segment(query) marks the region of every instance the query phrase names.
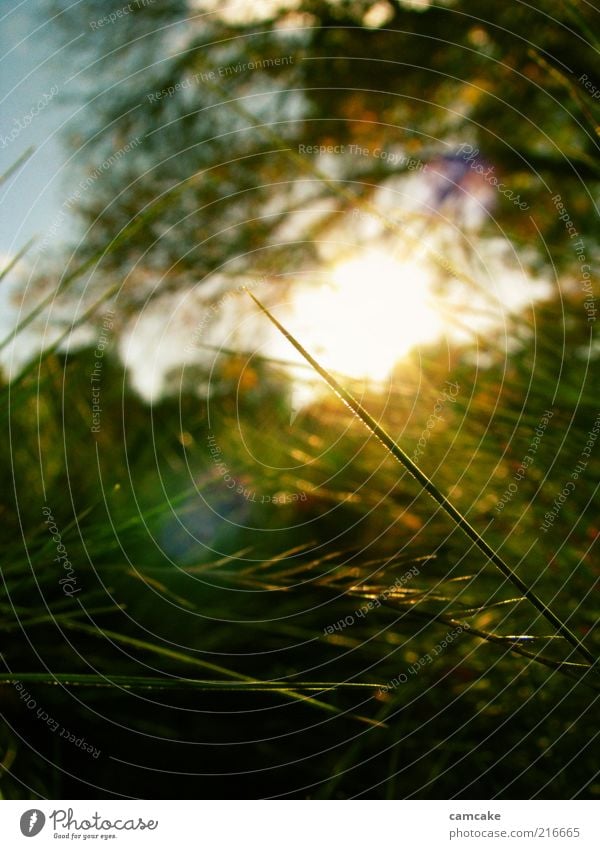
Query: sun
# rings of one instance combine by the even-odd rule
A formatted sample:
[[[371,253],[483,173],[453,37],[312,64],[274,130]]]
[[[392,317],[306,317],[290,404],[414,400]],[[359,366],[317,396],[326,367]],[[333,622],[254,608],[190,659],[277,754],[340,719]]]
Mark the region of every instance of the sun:
[[[382,250],[370,249],[332,266],[326,283],[317,287],[299,289],[293,297],[292,324],[295,333],[309,351],[327,367],[358,379],[383,380],[402,357],[415,346],[435,340],[442,332],[441,320],[433,305],[426,272],[415,262],[401,260]]]

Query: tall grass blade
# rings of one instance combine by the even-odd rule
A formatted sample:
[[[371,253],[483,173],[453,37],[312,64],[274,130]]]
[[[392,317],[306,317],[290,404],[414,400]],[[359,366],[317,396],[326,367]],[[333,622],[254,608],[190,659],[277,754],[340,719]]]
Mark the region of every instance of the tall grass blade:
[[[209,680],[177,677],[171,678],[155,676],[141,676],[121,674],[104,675],[100,674],[72,673],[0,673],[0,686],[23,682],[49,686],[60,684],[64,686],[113,687],[128,689],[173,689],[221,692],[274,692],[286,695],[290,692],[277,681],[237,681]],[[294,690],[301,692],[322,692],[346,689],[376,690],[383,685],[377,683],[339,682],[320,682],[294,682]]]
[[[30,239],[9,261],[0,272],[0,281],[2,281],[7,275],[17,264],[22,258],[32,245],[34,243],[34,239]]]
[[[0,175],[0,186],[4,184],[12,175],[18,171],[33,154],[35,151],[35,147],[29,147],[7,170]]]
[[[596,659],[571,630],[506,563],[502,557],[485,541],[481,535],[406,453],[349,392],[335,380],[279,322],[259,300],[248,290],[248,294],[260,309],[292,345],[312,366],[323,379],[352,411],[421,485],[426,492],[430,495],[472,541],[500,571],[536,608],[591,666],[596,667]]]
[[[173,660],[178,662],[203,668],[239,682],[258,687],[269,686],[269,683],[187,654],[153,643],[115,632],[65,620],[62,626],[78,631],[153,653]],[[289,699],[306,703],[315,708],[328,713],[339,715],[344,713],[341,709],[308,695],[304,695],[294,690],[294,685],[287,687],[275,681],[277,692]],[[381,727],[381,722],[353,713],[347,713],[348,717],[367,725]]]

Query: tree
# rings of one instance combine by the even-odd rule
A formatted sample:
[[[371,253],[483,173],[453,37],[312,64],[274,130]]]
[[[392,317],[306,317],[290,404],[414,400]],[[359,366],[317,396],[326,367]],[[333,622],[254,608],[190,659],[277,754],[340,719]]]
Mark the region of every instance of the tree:
[[[88,163],[96,163],[75,203],[85,231],[66,274],[81,262],[99,259],[84,289],[90,295],[111,286],[117,292],[122,323],[150,300],[188,292],[191,323],[228,289],[267,276],[281,290],[323,261],[319,243],[329,238],[354,238],[355,223],[344,215],[360,208],[379,218],[379,238],[407,239],[414,248],[433,227],[439,231],[443,254],[432,259],[442,280],[462,262],[452,227],[465,224],[458,213],[468,195],[491,214],[477,218],[479,236],[509,237],[522,262],[534,273],[550,264],[579,271],[572,235],[575,231],[589,257],[598,255],[595,194],[599,175],[597,128],[599,109],[592,85],[598,44],[593,35],[597,11],[549,0],[536,9],[522,3],[482,7],[472,0],[434,4],[410,2],[319,2],[288,8],[272,3],[259,12],[205,11],[195,3],[135,4],[127,15],[93,2],[61,16],[69,29],[87,33],[78,41],[88,102],[72,140]],[[412,195],[415,218],[403,225],[382,201],[384,191]]]

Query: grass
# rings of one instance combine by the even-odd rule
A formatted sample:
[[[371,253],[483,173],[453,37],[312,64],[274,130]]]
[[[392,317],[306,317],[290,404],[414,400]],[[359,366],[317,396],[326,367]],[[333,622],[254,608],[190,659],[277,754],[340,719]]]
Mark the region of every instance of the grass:
[[[248,797],[597,798],[600,793],[594,749],[597,680],[589,671],[597,655],[597,564],[591,551],[598,534],[596,460],[593,456],[550,533],[539,532],[543,519],[577,463],[598,409],[590,364],[575,353],[591,336],[578,293],[565,292],[507,321],[511,350],[495,335],[446,349],[423,349],[400,364],[388,395],[365,389],[359,404],[342,376],[329,374],[267,313],[316,372],[348,405],[325,397],[290,421],[287,378],[282,363],[258,357],[243,365],[233,351],[221,350],[223,368],[234,378],[250,367],[255,378],[253,390],[212,399],[210,413],[192,385],[150,407],[127,389],[127,376],[113,355],[104,360],[101,431],[90,436],[89,383],[93,351],[62,352],[66,332],[3,389],[1,536],[5,552],[0,595],[1,658],[0,792],[5,798]],[[46,307],[172,207],[190,186],[202,186],[203,170],[142,208],[108,244],[71,269],[0,346],[40,319]],[[302,492],[306,499],[292,503],[253,502],[227,489],[208,452],[208,436],[213,434],[241,486],[265,496]],[[54,546],[40,511],[50,505],[82,593],[68,599],[61,590]],[[407,233],[291,151],[290,161],[335,194],[339,203],[371,212],[396,236]],[[445,380],[455,381],[461,390],[430,435],[419,463],[410,458]],[[541,416],[548,407],[555,411],[530,467],[501,513],[494,507],[521,465]],[[39,708],[102,752],[93,760],[53,731],[36,715]],[[74,326],[85,325],[122,286],[119,278],[86,305]],[[431,261],[471,286],[474,277],[436,254]],[[23,685],[37,705],[27,708],[15,684]],[[257,121],[236,102],[237,112],[257,129]],[[269,129],[269,138],[280,151],[285,143]]]
[[[354,397],[304,349],[302,345],[284,328],[253,294],[249,292],[251,298],[278,329],[290,342],[351,410],[420,484],[424,490],[437,502],[456,524],[475,544],[513,585],[532,603],[557,631],[587,661],[589,666],[594,666],[598,661],[573,633],[517,574],[512,570],[498,553],[488,545],[481,535],[407,454],[386,432]]]
[[[230,792],[242,795],[383,795],[452,796],[457,768],[476,781],[464,793],[560,795],[573,792],[594,797],[592,750],[583,730],[596,700],[583,666],[568,667],[568,646],[509,583],[489,570],[486,554],[469,545],[382,453],[380,441],[368,438],[327,399],[300,414],[292,428],[282,391],[267,375],[278,366],[257,362],[270,419],[257,421],[254,396],[215,403],[209,427],[204,406],[192,395],[165,401],[151,409],[129,396],[125,399],[126,433],[122,434],[122,370],[107,361],[103,426],[96,443],[89,440],[87,411],[77,412],[89,374],[89,354],[85,351],[65,357],[51,354],[19,386],[22,402],[11,412],[12,456],[4,456],[4,477],[14,474],[18,511],[5,502],[3,534],[8,553],[0,618],[4,635],[4,761],[11,764],[0,783],[6,797],[117,795],[162,796],[167,790],[150,768],[145,741],[151,739],[169,774],[169,791],[190,797]],[[431,359],[403,366],[403,390],[384,400],[373,393],[363,404],[407,445],[416,445],[443,376],[477,392],[476,406],[463,390],[428,443],[424,460],[446,492],[461,490],[475,522],[488,526],[492,507],[526,448],[548,394],[539,381],[525,404],[500,403],[496,428],[484,427],[499,393],[518,397],[515,381],[500,390],[493,367],[476,378],[460,358],[450,374],[432,351]],[[516,497],[488,529],[490,544],[518,560],[564,473],[575,461],[591,418],[581,408],[569,426],[569,402],[559,398],[557,417]],[[579,516],[559,561],[553,558],[557,538],[539,537],[537,562],[553,562],[543,576],[543,595],[572,628],[593,630],[594,614],[589,594],[597,576],[584,551],[595,513],[585,505],[594,486],[587,477],[566,509]],[[308,500],[276,508],[230,496],[214,471],[205,445],[209,433],[216,432],[228,463],[245,485],[267,493],[303,488]],[[49,503],[83,590],[75,602],[61,594],[41,511]],[[22,703],[10,682],[19,679],[42,708],[103,752],[96,761],[53,737]],[[251,450],[269,444],[273,471],[259,475],[235,436],[240,426]],[[330,632],[330,627],[378,597],[383,603],[348,627]],[[463,631],[430,662],[417,666],[459,624]],[[205,502],[215,505],[236,524],[212,524]],[[541,594],[542,584],[532,562],[518,566]],[[560,388],[566,399],[577,396],[575,370]],[[419,574],[390,595],[389,587],[414,566]],[[559,766],[578,752],[577,772],[564,777]],[[477,482],[485,475],[496,483],[493,498]],[[386,692],[386,685],[404,671],[407,682]],[[41,768],[36,748],[58,765]],[[275,470],[301,461],[301,473]],[[37,469],[40,458],[44,469],[45,499]],[[189,487],[189,466],[195,469],[196,486]],[[25,550],[16,537],[25,528]],[[194,741],[184,753],[179,740]]]

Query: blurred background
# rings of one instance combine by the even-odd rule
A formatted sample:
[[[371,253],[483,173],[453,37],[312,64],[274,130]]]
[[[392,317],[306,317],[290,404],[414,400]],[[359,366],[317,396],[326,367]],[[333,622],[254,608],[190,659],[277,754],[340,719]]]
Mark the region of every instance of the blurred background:
[[[355,396],[596,657],[598,653],[598,376],[597,305],[600,79],[598,11],[588,4],[554,1],[485,5],[467,0],[326,0],[67,2],[2,2],[1,220],[2,518],[0,795],[5,798],[597,798],[597,768],[597,687],[583,661],[374,438],[252,301],[247,289]]]

